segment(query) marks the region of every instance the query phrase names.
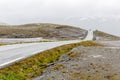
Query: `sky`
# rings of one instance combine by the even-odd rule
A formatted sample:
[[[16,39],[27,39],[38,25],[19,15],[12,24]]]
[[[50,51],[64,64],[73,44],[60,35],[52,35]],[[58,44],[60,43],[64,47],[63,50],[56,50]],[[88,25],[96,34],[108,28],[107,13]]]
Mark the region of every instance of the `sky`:
[[[87,25],[85,26],[83,25],[85,24],[79,22],[78,19],[80,20],[84,20],[87,18],[93,18],[91,19],[98,17],[102,18],[102,19],[99,20],[104,20],[103,18],[106,18],[109,20],[109,18],[118,19],[120,19],[120,0],[0,0],[0,22],[11,24],[17,24],[34,23],[52,23],[65,24],[70,25],[81,26],[82,28],[91,28],[95,27],[98,28],[100,27],[92,26],[91,27]],[[110,32],[114,34],[120,35],[118,28],[120,31],[120,27],[116,23],[117,27],[117,31],[113,30],[106,30],[110,27],[108,26],[105,26],[100,29],[102,29],[108,32]],[[111,25],[110,29],[114,28],[115,28],[114,24],[112,27]],[[71,23],[71,19],[73,19],[72,21]],[[93,22],[91,25],[94,24]],[[76,21],[77,19],[77,23]]]

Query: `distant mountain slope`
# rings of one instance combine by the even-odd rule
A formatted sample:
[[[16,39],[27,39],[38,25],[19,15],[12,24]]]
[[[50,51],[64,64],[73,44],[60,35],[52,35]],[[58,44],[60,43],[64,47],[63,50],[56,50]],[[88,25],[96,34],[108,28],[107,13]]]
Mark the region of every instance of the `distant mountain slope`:
[[[109,17],[105,16],[107,17],[103,16],[98,16],[100,17],[95,16],[92,16],[88,17],[72,17],[68,19],[67,19],[65,23],[72,25],[82,26],[81,27],[81,28],[88,29],[94,29],[103,30],[108,32],[112,32],[111,33],[119,36],[120,34],[119,29],[120,31],[120,17],[111,16]]]
[[[0,23],[1,27],[3,25],[9,25],[7,23],[1,22]]]
[[[0,38],[28,38],[41,37],[51,39],[49,38],[54,39],[61,39],[59,40],[64,39],[77,39],[82,37],[86,37],[85,36],[87,33],[87,31],[83,29],[77,28],[72,26],[64,25],[55,24],[43,23],[36,23],[32,24],[27,24],[21,25],[5,26],[0,26]]]
[[[113,35],[112,35],[108,33],[103,32],[98,30],[97,30],[95,31],[94,32],[94,39],[99,40],[120,40],[120,37]]]

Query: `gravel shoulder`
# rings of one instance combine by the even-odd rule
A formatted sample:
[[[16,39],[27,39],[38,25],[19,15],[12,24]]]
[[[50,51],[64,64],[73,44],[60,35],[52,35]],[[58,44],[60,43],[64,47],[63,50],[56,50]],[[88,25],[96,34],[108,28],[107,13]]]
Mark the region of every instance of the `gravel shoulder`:
[[[69,52],[61,57],[59,60],[60,61],[55,62],[52,66],[48,67],[44,72],[43,75],[33,79],[34,80],[120,80],[120,62],[119,64],[120,58],[120,48],[112,45],[110,45],[106,47],[84,47],[80,46],[73,49]]]

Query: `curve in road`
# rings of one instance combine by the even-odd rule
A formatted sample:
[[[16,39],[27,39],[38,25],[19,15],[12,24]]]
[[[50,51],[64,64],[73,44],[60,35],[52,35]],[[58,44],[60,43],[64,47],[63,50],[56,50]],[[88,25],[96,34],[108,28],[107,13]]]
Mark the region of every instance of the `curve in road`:
[[[0,68],[2,68],[12,63],[28,57],[43,51],[51,49],[56,47],[59,46],[67,44],[79,42],[87,40],[92,40],[93,38],[93,31],[88,31],[88,34],[84,40],[74,40],[66,41],[52,42],[35,43],[31,43],[19,44],[12,45],[0,46]]]

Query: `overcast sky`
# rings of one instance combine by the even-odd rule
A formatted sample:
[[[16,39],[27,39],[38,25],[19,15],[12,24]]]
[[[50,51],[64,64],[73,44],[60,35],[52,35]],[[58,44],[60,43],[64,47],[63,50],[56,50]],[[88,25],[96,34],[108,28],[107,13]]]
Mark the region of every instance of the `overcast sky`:
[[[115,18],[120,17],[120,0],[0,0],[0,22],[4,22],[10,24],[19,24],[35,22],[41,22],[56,23],[65,24],[69,24],[69,22],[67,22],[68,19],[84,17],[117,17]],[[79,25],[79,24],[74,22],[74,24]]]

